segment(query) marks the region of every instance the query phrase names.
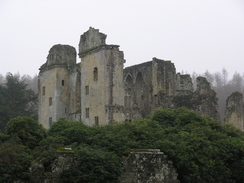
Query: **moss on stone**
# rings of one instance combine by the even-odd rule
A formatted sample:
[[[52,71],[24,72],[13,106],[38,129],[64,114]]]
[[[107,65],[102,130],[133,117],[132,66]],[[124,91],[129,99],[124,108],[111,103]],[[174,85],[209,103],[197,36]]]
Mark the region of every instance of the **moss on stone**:
[[[72,150],[67,149],[63,148],[60,148],[56,151],[59,153],[69,153],[74,154],[74,151]]]

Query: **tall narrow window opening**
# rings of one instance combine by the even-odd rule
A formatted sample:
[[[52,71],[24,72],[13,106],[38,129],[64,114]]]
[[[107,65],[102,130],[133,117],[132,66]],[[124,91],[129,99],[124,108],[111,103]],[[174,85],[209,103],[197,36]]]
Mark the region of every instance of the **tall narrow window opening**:
[[[93,73],[94,77],[94,81],[97,81],[98,79],[98,71],[97,67],[95,67]]]
[[[42,94],[44,97],[45,93],[45,86],[43,86],[42,89]]]
[[[49,117],[49,128],[52,124],[52,117]]]
[[[86,108],[86,118],[89,118],[89,108]]]
[[[89,95],[89,85],[85,86],[85,94],[88,95]]]
[[[52,97],[50,97],[49,100],[49,106],[53,105],[52,104]]]
[[[99,124],[99,117],[97,116],[95,116],[95,126],[98,126]]]
[[[62,86],[64,86],[64,80],[62,80]]]

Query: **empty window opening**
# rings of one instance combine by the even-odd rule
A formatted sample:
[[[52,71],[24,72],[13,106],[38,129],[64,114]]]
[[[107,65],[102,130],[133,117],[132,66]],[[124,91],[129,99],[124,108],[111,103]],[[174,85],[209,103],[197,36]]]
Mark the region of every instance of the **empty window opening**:
[[[86,118],[89,118],[89,108],[86,108]]]
[[[44,97],[45,93],[45,86],[43,86],[42,89],[42,94]]]
[[[98,71],[97,67],[95,67],[93,72],[94,80],[95,81],[99,80],[98,79]]]
[[[62,80],[62,86],[64,86],[64,80]]]
[[[98,126],[99,124],[99,117],[97,116],[95,116],[95,126]]]
[[[130,88],[133,84],[133,81],[131,75],[127,75],[126,79],[126,83]]]
[[[53,125],[52,124],[52,117],[49,117],[49,126]]]
[[[89,95],[89,85],[85,86],[85,94],[88,95]]]
[[[65,108],[65,113],[67,113],[67,108]]]
[[[53,105],[52,104],[52,97],[50,97],[49,100],[49,106]]]

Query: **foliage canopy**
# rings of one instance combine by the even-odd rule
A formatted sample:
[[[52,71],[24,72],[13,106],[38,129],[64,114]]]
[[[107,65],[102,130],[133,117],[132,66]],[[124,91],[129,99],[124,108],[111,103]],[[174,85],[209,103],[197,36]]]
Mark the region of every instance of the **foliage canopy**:
[[[238,182],[244,182],[244,176],[242,172],[244,168],[244,133],[230,125],[222,125],[218,122],[206,117],[200,116],[194,112],[184,108],[174,109],[164,109],[156,111],[151,117],[131,122],[125,122],[118,124],[114,124],[103,126],[87,126],[80,122],[70,122],[64,119],[55,122],[47,132],[47,136],[42,136],[36,141],[32,141],[34,138],[26,138],[33,142],[29,142],[24,144],[22,132],[18,133],[19,129],[11,130],[14,122],[17,123],[16,118],[8,123],[5,134],[0,134],[0,148],[6,147],[9,143],[11,144],[9,136],[15,137],[14,139],[20,140],[20,146],[13,146],[9,145],[14,153],[24,147],[28,146],[31,152],[32,158],[43,163],[45,167],[46,171],[50,171],[51,163],[55,158],[54,153],[61,147],[72,147],[75,153],[77,161],[76,166],[64,171],[61,175],[63,182],[112,182],[117,179],[121,171],[121,158],[127,155],[131,149],[159,149],[170,157],[178,173],[178,179],[184,183],[191,183],[195,182],[206,183],[217,182],[221,183]],[[1,159],[8,159],[0,154]],[[37,133],[42,135],[42,129]],[[23,117],[19,122],[22,120],[29,120]],[[24,156],[26,161],[29,156]],[[28,127],[23,131],[28,131]],[[35,144],[34,148],[30,144]],[[31,135],[26,132],[24,134]],[[33,136],[38,137],[38,135]]]

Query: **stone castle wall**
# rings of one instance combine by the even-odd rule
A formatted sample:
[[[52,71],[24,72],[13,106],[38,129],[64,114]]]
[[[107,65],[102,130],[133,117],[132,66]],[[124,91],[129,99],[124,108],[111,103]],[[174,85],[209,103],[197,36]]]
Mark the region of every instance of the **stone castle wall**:
[[[91,28],[80,36],[79,51],[80,63],[76,64],[76,51],[74,47],[66,45],[54,45],[49,52],[46,63],[41,66],[39,77],[39,121],[44,127],[49,128],[52,122],[64,117],[69,120],[79,120],[88,125],[103,125],[115,122],[126,121],[130,121],[137,118],[144,118],[153,113],[156,109],[163,108],[173,108],[186,107],[202,115],[210,117],[214,119],[219,120],[218,108],[216,94],[211,88],[209,83],[204,77],[197,77],[197,88],[194,92],[191,76],[187,75],[182,75],[176,72],[175,66],[172,62],[154,58],[150,61],[140,64],[124,68],[124,54],[119,49],[119,45],[110,45],[106,44],[106,34],[100,33],[98,29]],[[237,118],[231,117],[225,118],[233,123]],[[239,119],[238,128],[243,129],[243,125]],[[238,112],[238,114],[243,115],[243,113]]]

